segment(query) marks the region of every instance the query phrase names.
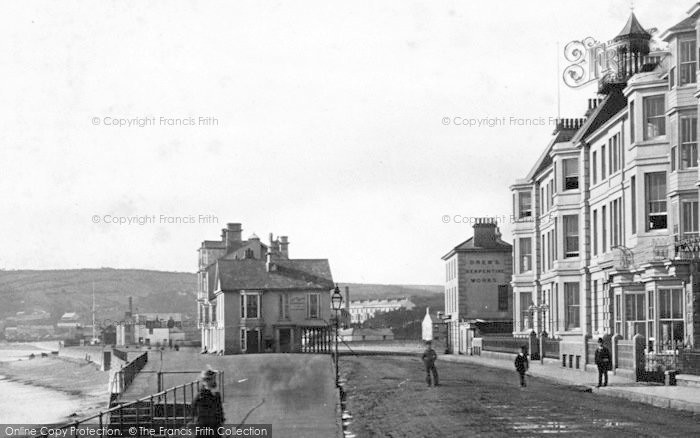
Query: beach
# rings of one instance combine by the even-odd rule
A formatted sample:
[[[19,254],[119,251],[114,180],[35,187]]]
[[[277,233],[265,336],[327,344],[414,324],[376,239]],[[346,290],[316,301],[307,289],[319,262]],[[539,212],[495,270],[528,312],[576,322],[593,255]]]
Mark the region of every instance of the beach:
[[[110,373],[100,371],[98,365],[83,360],[51,355],[42,358],[40,353],[49,351],[35,345],[27,344],[1,344],[0,349],[0,392],[5,396],[0,399],[0,423],[25,423],[29,421],[37,424],[73,421],[93,414],[108,407],[109,395],[107,390]],[[31,353],[36,356],[32,359],[28,359]]]

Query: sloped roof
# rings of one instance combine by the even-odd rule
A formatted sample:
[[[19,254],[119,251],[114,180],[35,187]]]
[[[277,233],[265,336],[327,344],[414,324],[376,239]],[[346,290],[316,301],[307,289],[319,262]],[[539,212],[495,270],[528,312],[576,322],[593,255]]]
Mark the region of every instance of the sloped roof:
[[[634,13],[632,12],[627,22],[623,28],[617,36],[616,39],[629,36],[638,36],[650,38],[651,35],[647,32],[639,22]]]
[[[571,140],[575,144],[580,142],[610,119],[616,115],[627,106],[627,98],[619,91],[613,91],[605,97],[603,101],[598,105]]]
[[[700,15],[700,9],[698,9],[696,4],[696,6],[690,10],[690,15],[671,27],[664,31],[661,37],[664,41],[668,41],[673,34],[686,31],[695,31],[695,25],[696,21]]]
[[[334,284],[327,259],[310,260],[285,260],[278,264],[274,261],[269,273],[265,261],[252,259],[243,260],[221,260],[217,261],[215,277],[220,281],[222,291],[236,291],[248,289],[319,289],[330,290]]]
[[[474,237],[472,237],[456,246],[441,258],[445,260],[450,257],[454,254],[458,252],[483,251],[497,251],[510,252],[512,249],[512,245],[506,242],[499,238],[496,238],[493,242],[493,246],[484,247],[480,246],[476,246],[474,243]]]

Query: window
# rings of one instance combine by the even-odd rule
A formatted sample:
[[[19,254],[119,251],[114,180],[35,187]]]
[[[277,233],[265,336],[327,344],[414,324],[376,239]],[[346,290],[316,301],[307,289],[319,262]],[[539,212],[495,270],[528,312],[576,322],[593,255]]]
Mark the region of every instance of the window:
[[[599,318],[598,311],[598,280],[594,280],[592,287],[592,311],[591,311],[593,318],[593,331],[596,332],[598,331],[598,316]]]
[[[674,349],[676,343],[682,343],[684,340],[684,331],[682,289],[659,289],[659,342],[663,349]]]
[[[532,317],[533,313],[530,309],[530,306],[533,305],[532,296],[532,292],[521,292],[520,295],[521,326],[520,329],[521,331],[530,330],[533,328],[533,324]]]
[[[667,229],[666,194],[666,172],[645,173],[645,179],[647,222],[647,230],[663,229]]]
[[[579,242],[578,215],[565,215],[563,218],[563,222],[565,237],[565,257],[579,257]]]
[[[520,260],[520,273],[528,272],[532,270],[531,259],[532,248],[531,247],[531,238],[519,238]]]
[[[260,318],[260,295],[257,293],[241,293],[241,318]]]
[[[671,89],[675,87],[675,79],[676,69],[677,68],[673,67],[669,70],[669,89]]]
[[[605,253],[607,250],[606,221],[606,206],[602,206],[601,209],[601,238],[602,242],[601,247],[601,253]]]
[[[246,259],[250,259],[254,258],[254,252],[251,248],[247,248],[244,253],[244,258]]]
[[[597,255],[598,249],[598,219],[597,210],[593,210],[592,220],[593,224],[592,248],[593,255]]]
[[[578,177],[579,173],[578,164],[578,159],[574,158],[575,159],[567,159],[563,160],[564,184],[564,190],[569,190],[578,189]]]
[[[636,177],[632,175],[630,184],[631,194],[630,193],[631,200],[630,204],[631,206],[631,233],[636,235],[636,203],[637,205],[636,198]]]
[[[616,133],[610,140],[610,164],[609,166],[611,174],[620,170],[621,166],[621,148],[620,133]]]
[[[592,155],[592,182],[594,185],[597,181],[597,152],[593,150]]]
[[[240,329],[240,345],[241,351],[245,351],[247,350],[246,339],[246,329]]]
[[[613,248],[621,243],[620,240],[621,231],[620,210],[621,203],[619,199],[617,199],[610,202],[610,242],[611,248]]]
[[[634,101],[631,101],[629,105],[630,125],[630,140],[633,144],[635,141],[635,108]]]
[[[696,236],[698,235],[698,201],[683,201],[681,204],[682,221],[681,228],[683,237]]]
[[[679,70],[680,76],[679,81],[679,85],[683,85],[697,82],[696,81],[696,40],[680,41],[679,54],[680,61]]]
[[[646,326],[645,303],[645,292],[639,293],[627,293],[625,296],[625,317],[627,325],[626,335],[626,339],[632,339],[635,334],[641,334],[642,336],[646,336]]]
[[[312,319],[316,319],[320,318],[320,294],[316,293],[307,294],[307,318]]]
[[[680,136],[680,169],[685,169],[693,167],[697,167],[698,156],[697,145],[697,117],[681,117]]]
[[[279,319],[284,320],[289,319],[289,297],[287,293],[281,293],[279,296]]]
[[[531,196],[531,192],[518,192],[519,206],[519,216],[520,218],[533,216],[532,215]]]
[[[508,311],[508,299],[509,295],[508,290],[508,285],[498,285],[498,311]]]
[[[658,96],[646,97],[643,99],[644,109],[644,122],[645,126],[644,133],[644,139],[650,139],[664,135],[665,135],[665,110],[664,95],[660,95]]]
[[[564,283],[565,302],[566,316],[565,324],[566,330],[571,330],[580,328],[580,308],[579,285],[578,283]]]
[[[606,146],[602,144],[601,149],[601,181],[605,180],[606,176],[606,162],[605,158],[606,154]]]
[[[212,301],[211,308],[211,320],[212,322],[216,322],[217,320],[217,305],[216,301]]]
[[[673,173],[676,169],[677,152],[677,148],[678,147],[675,146],[671,147],[670,159],[671,163],[671,170]]]

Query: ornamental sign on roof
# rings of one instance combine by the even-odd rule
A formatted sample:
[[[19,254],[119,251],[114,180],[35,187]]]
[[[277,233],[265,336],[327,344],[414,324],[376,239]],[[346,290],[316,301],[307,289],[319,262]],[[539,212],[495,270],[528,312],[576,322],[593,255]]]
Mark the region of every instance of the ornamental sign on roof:
[[[617,53],[615,49],[605,43],[599,42],[592,37],[588,37],[583,39],[569,42],[564,48],[564,56],[567,62],[572,63],[563,70],[563,80],[566,85],[571,88],[579,88],[598,80],[610,73],[617,71]]]

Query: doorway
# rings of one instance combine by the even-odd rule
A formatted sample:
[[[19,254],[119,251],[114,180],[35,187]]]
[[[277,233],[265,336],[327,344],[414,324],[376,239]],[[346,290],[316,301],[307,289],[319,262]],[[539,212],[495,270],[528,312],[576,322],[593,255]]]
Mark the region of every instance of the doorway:
[[[291,328],[280,328],[279,331],[279,352],[284,353],[291,353]]]

